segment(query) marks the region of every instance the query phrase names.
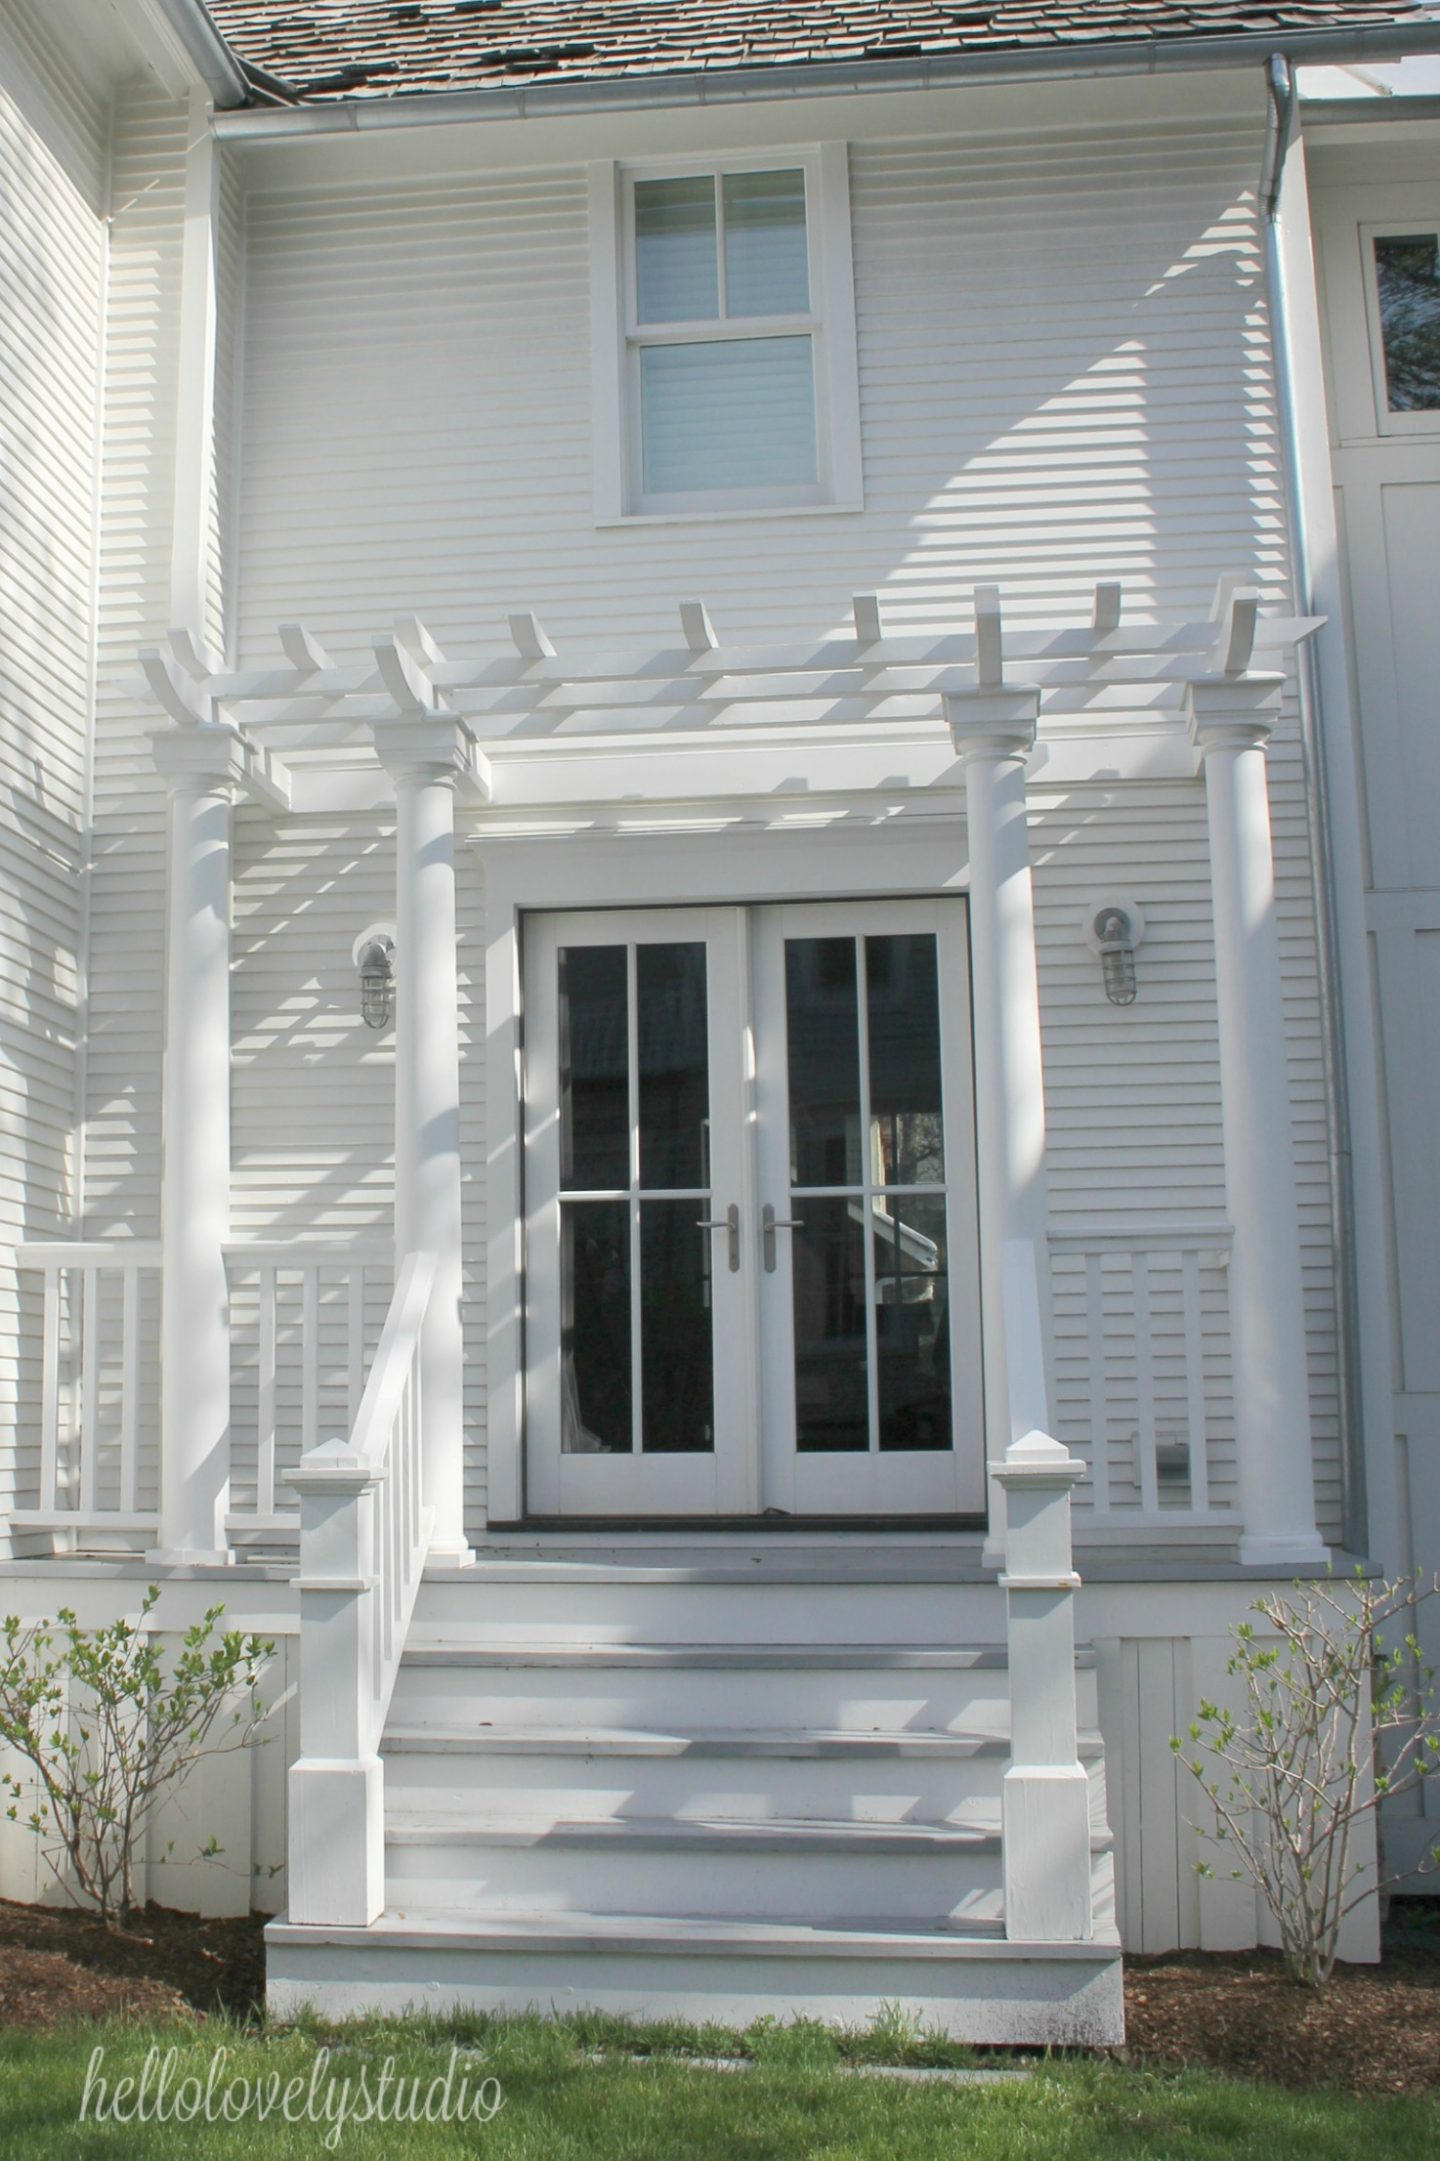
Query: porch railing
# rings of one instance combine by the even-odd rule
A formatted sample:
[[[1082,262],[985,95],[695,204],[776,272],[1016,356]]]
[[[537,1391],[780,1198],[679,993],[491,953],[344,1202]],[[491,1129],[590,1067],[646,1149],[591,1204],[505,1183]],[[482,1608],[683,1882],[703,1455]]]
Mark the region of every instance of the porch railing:
[[[310,1450],[289,1477],[301,1503],[300,1564],[301,1754],[289,1777],[289,1908],[291,1919],[365,1925],[383,1908],[383,1772],[378,1749],[430,1541],[434,1512],[421,1501],[421,1338],[436,1268],[433,1254],[406,1258],[353,1429]]]
[[[1054,1312],[1055,1432],[1087,1465],[1089,1483],[1077,1502],[1086,1519],[1086,1532],[1211,1528],[1233,1532],[1237,1527],[1228,1296],[1229,1225],[1191,1222],[1128,1228],[1088,1225],[1052,1229],[1049,1241]]]
[[[48,1533],[58,1547],[80,1541],[124,1547],[158,1533],[158,1467],[155,1442],[159,1388],[160,1245],[145,1241],[23,1243],[10,1250],[20,1283],[19,1331],[22,1351],[39,1336],[39,1370],[22,1358],[17,1424],[19,1504],[8,1517],[14,1531]]]
[[[231,1301],[231,1503],[226,1520],[230,1535],[245,1540],[298,1540],[301,1507],[288,1482],[291,1471],[327,1431],[355,1428],[371,1351],[378,1335],[392,1281],[392,1254],[388,1241],[310,1238],[301,1241],[232,1243],[225,1249]]]

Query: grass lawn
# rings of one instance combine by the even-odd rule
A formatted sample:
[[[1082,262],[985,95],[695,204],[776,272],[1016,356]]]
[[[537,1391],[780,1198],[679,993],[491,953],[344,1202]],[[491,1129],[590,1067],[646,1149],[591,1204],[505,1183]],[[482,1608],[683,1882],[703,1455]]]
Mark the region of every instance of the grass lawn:
[[[964,2052],[892,2029],[842,2042],[814,2027],[756,2029],[743,2039],[722,2032],[620,2027],[613,2021],[523,2019],[356,2025],[330,2037],[327,2063],[319,2030],[264,2031],[223,2022],[138,2024],[116,2020],[44,2031],[0,2031],[0,2156],[6,2161],[88,2161],[88,2157],[310,2156],[330,2152],[391,2161],[480,2153],[508,2161],[690,2161],[733,2156],[738,2161],[992,2161],[1126,2161],[1211,2161],[1344,2161],[1381,2152],[1440,2151],[1440,2102],[1428,2096],[1358,2097],[1330,2091],[1295,2093],[1198,2072],[1162,2074],[1095,2059],[1031,2063],[1028,2077],[978,2085],[920,2084],[847,2074],[843,2061],[965,2062]],[[387,2057],[395,2080],[429,2082],[443,2079],[458,2043],[453,2094],[465,2078],[488,2116],[498,2088],[500,2105],[487,2122],[346,2121],[337,2131],[332,2111],[348,2077],[352,2110],[358,2108],[362,2069],[373,2097]],[[121,2078],[139,2079],[149,2050],[157,2050],[149,2092],[167,2052],[175,2051],[165,2092],[172,2120],[96,2120],[100,2088],[93,2082],[87,2120],[79,2112],[95,2048],[110,2102]],[[262,2124],[253,2105],[234,2122],[174,2121],[175,2103],[197,2098],[209,2077],[217,2117],[226,2093],[238,2111],[242,2081],[277,2081],[280,2099]],[[283,2121],[284,2087],[293,2079],[292,2107],[303,2112],[313,2079],[319,2098],[313,2121]],[[695,2055],[753,2059],[744,2073],[694,2067]]]

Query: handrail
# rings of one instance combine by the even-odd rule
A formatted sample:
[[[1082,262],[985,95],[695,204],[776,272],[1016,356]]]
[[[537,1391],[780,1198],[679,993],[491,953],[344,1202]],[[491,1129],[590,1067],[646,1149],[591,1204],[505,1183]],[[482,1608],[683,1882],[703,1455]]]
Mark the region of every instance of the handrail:
[[[411,1253],[402,1266],[375,1358],[352,1429],[309,1450],[289,1479],[301,1502],[300,1548],[301,1754],[290,1775],[290,1913],[293,1920],[368,1926],[384,1905],[383,1772],[378,1750],[430,1542],[434,1517],[422,1494],[421,1345],[437,1264],[431,1253]]]
[[[74,1267],[117,1265],[152,1267],[162,1265],[162,1247],[158,1240],[117,1239],[109,1241],[46,1240],[21,1242],[0,1250],[0,1258],[21,1269],[46,1270]]]

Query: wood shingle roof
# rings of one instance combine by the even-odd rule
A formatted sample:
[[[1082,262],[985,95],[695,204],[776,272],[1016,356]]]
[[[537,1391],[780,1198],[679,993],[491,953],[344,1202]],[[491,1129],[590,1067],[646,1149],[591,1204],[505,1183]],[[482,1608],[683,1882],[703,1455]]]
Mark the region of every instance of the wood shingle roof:
[[[1305,32],[1373,28],[1423,20],[1417,0],[1164,0],[209,0],[210,15],[238,58],[280,80],[307,103],[506,87],[539,81],[611,79],[822,63],[847,63],[1000,53],[1246,35],[1283,42]]]

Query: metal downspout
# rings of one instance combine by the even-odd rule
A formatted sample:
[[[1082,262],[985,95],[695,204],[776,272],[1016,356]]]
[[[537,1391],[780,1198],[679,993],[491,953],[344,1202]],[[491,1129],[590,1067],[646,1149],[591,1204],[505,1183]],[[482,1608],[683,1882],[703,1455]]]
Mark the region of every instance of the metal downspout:
[[[1297,683],[1317,952],[1317,985],[1322,1031],[1322,1065],[1330,1145],[1329,1168],[1337,1322],[1336,1341],[1339,1432],[1343,1493],[1343,1535],[1350,1550],[1365,1550],[1365,1488],[1360,1409],[1351,1120],[1343,1008],[1340,996],[1328,776],[1321,720],[1321,697],[1313,639],[1297,648]],[[1271,328],[1296,600],[1301,613],[1314,613],[1312,573],[1293,382],[1287,283],[1279,226],[1279,203],[1285,160],[1295,129],[1296,96],[1290,64],[1284,53],[1272,53],[1266,64],[1267,126],[1259,189],[1271,310]]]

